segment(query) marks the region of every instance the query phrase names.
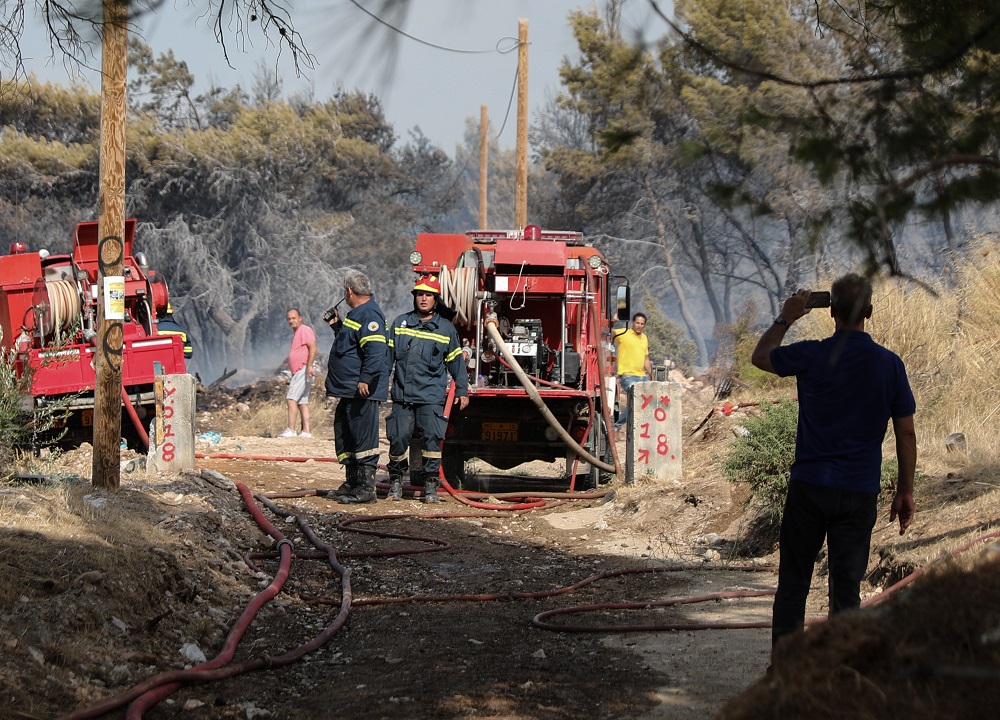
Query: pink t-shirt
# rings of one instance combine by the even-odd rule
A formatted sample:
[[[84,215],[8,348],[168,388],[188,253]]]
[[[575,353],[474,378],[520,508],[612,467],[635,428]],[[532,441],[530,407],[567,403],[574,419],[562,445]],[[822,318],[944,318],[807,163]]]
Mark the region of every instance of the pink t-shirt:
[[[308,325],[302,324],[295,332],[291,345],[288,358],[289,368],[293,374],[299,371],[306,365],[309,354],[309,350],[308,345],[316,340],[314,331]]]

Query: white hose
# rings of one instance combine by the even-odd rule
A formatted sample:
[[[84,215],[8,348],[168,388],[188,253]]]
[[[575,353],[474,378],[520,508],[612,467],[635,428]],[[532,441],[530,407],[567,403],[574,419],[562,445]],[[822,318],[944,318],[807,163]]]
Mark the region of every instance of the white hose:
[[[485,320],[485,329],[510,367],[513,372],[547,422],[560,436],[567,445],[578,455],[593,466],[607,472],[617,472],[617,468],[613,465],[604,462],[593,455],[578,443],[561,425],[545,404],[541,396],[506,345],[498,329],[496,318],[490,317]],[[596,422],[598,418],[592,418],[592,422]]]
[[[468,328],[472,327],[475,319],[477,280],[478,269],[474,267],[462,267],[450,269],[446,266],[442,266],[439,273],[442,299],[445,305],[454,309],[457,314],[453,322],[457,325]]]
[[[59,280],[45,282],[49,305],[49,315],[48,319],[51,326],[51,331],[55,334],[57,345],[61,340],[61,332],[70,329],[81,313],[81,299],[75,283],[68,280]]]

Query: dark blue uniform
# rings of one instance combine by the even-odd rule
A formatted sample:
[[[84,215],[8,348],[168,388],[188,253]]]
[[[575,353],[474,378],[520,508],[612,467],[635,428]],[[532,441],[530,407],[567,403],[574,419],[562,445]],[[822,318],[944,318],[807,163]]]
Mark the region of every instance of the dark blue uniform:
[[[377,467],[379,455],[378,444],[379,436],[378,419],[380,402],[387,399],[389,374],[387,341],[384,315],[373,298],[348,312],[347,316],[334,327],[335,339],[330,352],[325,388],[327,396],[340,398],[334,416],[335,446],[339,461],[348,467],[359,466]],[[370,393],[368,398],[362,398],[357,387],[360,382],[367,383]]]
[[[174,320],[172,315],[168,315],[157,321],[157,335],[180,335],[183,343],[183,353],[185,358],[190,359],[193,354],[193,346],[189,336],[185,329]]]
[[[456,382],[456,397],[468,397],[468,375],[457,331],[452,323],[437,314],[423,321],[415,311],[396,317],[389,334],[390,357],[394,363],[391,397],[394,405],[385,425],[389,442],[389,474],[403,474],[407,468],[407,453],[415,426],[421,430],[425,478],[437,478],[441,460],[441,445],[447,429],[444,407],[450,375]]]

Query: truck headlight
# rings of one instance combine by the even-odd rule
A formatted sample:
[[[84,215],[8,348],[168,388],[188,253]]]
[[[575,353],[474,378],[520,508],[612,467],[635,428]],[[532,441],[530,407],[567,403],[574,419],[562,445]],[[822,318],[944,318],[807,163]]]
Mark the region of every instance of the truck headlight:
[[[588,258],[587,263],[590,268],[596,270],[602,266],[603,262],[601,256],[597,255],[593,255]]]
[[[412,265],[419,265],[422,261],[422,255],[419,251],[413,250],[409,256],[409,260]]]

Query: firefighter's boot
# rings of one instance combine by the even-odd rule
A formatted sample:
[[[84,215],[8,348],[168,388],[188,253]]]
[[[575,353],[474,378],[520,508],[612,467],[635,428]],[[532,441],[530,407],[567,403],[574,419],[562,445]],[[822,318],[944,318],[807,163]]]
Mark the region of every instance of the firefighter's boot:
[[[346,480],[336,489],[332,493],[335,498],[339,498],[353,494],[359,482],[359,474],[360,468],[354,465],[347,465],[345,468]]]
[[[437,494],[438,481],[436,477],[429,474],[425,476],[424,487],[424,492],[422,502],[427,503],[439,503],[440,501]]]
[[[351,494],[345,495],[339,498],[340,504],[362,504],[375,502],[377,499],[375,488],[376,483],[375,478],[376,468],[371,466],[363,466],[358,468],[359,482]]]
[[[398,501],[402,499],[402,491],[403,481],[402,474],[398,472],[390,471],[389,478],[389,488],[388,490],[387,499],[394,501]]]

